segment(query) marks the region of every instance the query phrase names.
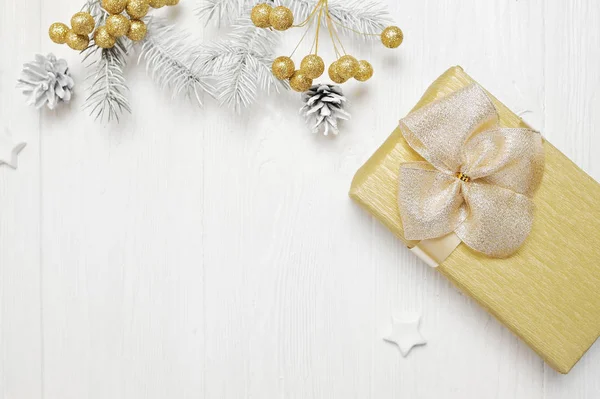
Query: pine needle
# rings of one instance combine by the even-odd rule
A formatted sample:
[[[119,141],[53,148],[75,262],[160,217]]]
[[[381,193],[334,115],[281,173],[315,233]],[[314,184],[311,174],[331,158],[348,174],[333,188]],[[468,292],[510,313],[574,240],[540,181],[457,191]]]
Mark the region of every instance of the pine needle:
[[[190,44],[190,35],[184,31],[175,29],[172,25],[168,25],[165,19],[153,18],[149,25],[148,33],[143,43],[139,60],[144,59],[146,63],[146,69],[148,73],[157,83],[159,87],[171,90],[173,97],[181,95],[196,101],[202,107],[202,94],[207,93],[213,97],[214,89],[208,82],[209,76],[202,71],[194,67],[194,51],[199,45]]]
[[[359,32],[370,34],[377,34],[382,32],[384,28],[392,22],[386,5],[380,0],[330,0],[328,4],[331,16],[334,21],[351,29],[345,29],[342,27],[338,26],[339,33],[350,34],[357,34],[364,38],[374,38],[374,36],[361,35]],[[317,3],[317,0],[281,0],[281,3],[291,9],[294,15],[296,21],[302,21],[306,19]],[[322,24],[326,24],[325,18]]]
[[[196,9],[196,14],[208,24],[211,20],[216,19],[219,25],[221,21],[231,22],[235,21],[240,16],[245,4],[250,2],[246,0],[200,0],[200,4]]]
[[[96,119],[105,120],[109,122],[113,120],[119,121],[120,115],[125,111],[131,113],[131,107],[125,94],[128,90],[124,74],[124,69],[126,65],[126,60],[130,47],[128,42],[120,37],[113,48],[107,49],[101,49],[93,43],[83,52],[86,68],[92,69],[86,79],[91,82],[89,89],[89,94],[84,103],[83,108],[90,110],[91,115]],[[83,8],[91,14],[96,22],[96,26],[103,25],[108,14],[102,7],[100,0],[88,0]],[[86,64],[89,59],[97,53],[101,53],[99,58]]]
[[[274,58],[273,51],[279,41],[279,34],[255,27],[249,19],[242,17],[234,24],[232,33],[225,39],[199,47],[196,53],[196,66],[207,75],[211,75],[215,80],[217,97],[220,103],[238,111],[253,104],[257,97],[259,89],[268,92],[274,88],[278,91],[282,88],[289,88],[286,82],[280,81],[274,77],[271,71],[271,66]]]
[[[94,45],[90,46],[86,51],[88,51],[84,59],[84,63],[92,55],[100,51],[100,58],[86,65],[87,68],[93,68],[87,78],[91,83],[89,90],[90,93],[84,103],[84,109],[90,110],[90,114],[96,119],[105,120],[109,122],[113,120],[119,121],[120,115],[125,111],[131,113],[131,109],[129,101],[125,95],[128,89],[124,75],[124,68],[126,64],[126,59],[129,48],[127,42],[120,37],[113,48],[107,49],[101,49]]]

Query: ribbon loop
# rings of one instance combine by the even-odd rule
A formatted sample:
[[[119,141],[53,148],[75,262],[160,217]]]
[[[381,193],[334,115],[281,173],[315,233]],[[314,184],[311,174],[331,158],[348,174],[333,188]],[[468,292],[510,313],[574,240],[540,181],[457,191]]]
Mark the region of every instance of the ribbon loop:
[[[439,238],[453,232],[467,245],[477,251],[493,257],[509,257],[521,246],[530,232],[533,221],[534,206],[531,198],[541,183],[544,171],[544,154],[542,138],[539,133],[530,129],[509,129],[500,127],[498,114],[491,101],[482,88],[473,84],[411,114],[400,122],[401,131],[410,146],[428,162],[414,162],[402,164],[400,169],[398,202],[406,239],[423,240]]]

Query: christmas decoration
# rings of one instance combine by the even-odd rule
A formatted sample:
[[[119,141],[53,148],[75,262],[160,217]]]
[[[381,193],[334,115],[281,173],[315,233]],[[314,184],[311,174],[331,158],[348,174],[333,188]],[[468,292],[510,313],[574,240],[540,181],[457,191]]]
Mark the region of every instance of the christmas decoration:
[[[51,53],[46,56],[40,55],[36,55],[34,61],[25,64],[17,87],[22,89],[23,93],[28,97],[28,104],[35,106],[38,109],[45,105],[51,110],[61,103],[68,103],[71,99],[74,82],[70,75],[67,63],[64,59],[58,59]]]
[[[147,30],[145,23],[139,19],[146,16],[150,7],[160,8],[166,5],[176,5],[179,1],[153,0],[102,0],[101,6],[110,16],[98,11],[98,1],[89,0],[87,6],[88,10],[95,9],[96,18],[88,11],[77,12],[71,19],[71,30],[64,23],[53,23],[49,29],[49,35],[52,41],[59,44],[66,44],[73,49],[80,51],[85,50],[89,45],[90,40],[89,35],[93,33],[94,43],[98,47],[106,49],[111,48],[117,43],[116,39],[122,36],[126,36],[133,41],[140,41],[145,37]],[[132,21],[122,14],[125,11]]]
[[[132,42],[144,41],[148,34],[147,22],[140,19],[145,17],[151,8],[177,5],[179,0],[87,0],[83,11],[76,13],[71,19],[71,28],[62,23],[53,23],[49,29],[49,36],[56,44],[65,44],[74,49],[84,51],[83,63],[90,71],[87,79],[90,83],[89,94],[86,99],[84,105],[97,120],[118,121],[121,113],[132,112],[126,94],[128,90],[124,74],[124,70]],[[171,40],[176,36],[168,28],[161,31],[168,36],[159,41],[156,36],[144,43],[145,50],[142,55],[149,61],[148,69],[161,85],[170,87],[177,92],[191,93],[187,88],[194,92],[194,96],[199,99],[202,92],[211,87],[203,81],[207,78],[201,73],[192,70],[193,61],[190,57],[192,49],[181,36],[177,36],[178,43]],[[173,73],[175,75],[158,77],[156,71]],[[184,55],[184,50],[186,56],[183,62],[170,57]],[[159,29],[165,25],[161,22],[154,25]],[[93,39],[90,44],[90,34]]]
[[[300,70],[296,70],[290,79],[290,85],[294,90],[299,92],[303,92],[307,90],[312,86],[313,80],[306,74]]]
[[[92,33],[95,27],[95,22],[92,16],[87,12],[79,12],[74,14],[71,20],[71,25],[73,32],[79,35],[88,35]]]
[[[110,15],[106,20],[106,27],[108,34],[116,38],[126,35],[130,32],[131,24],[130,20],[122,14],[118,14],[116,15]]]
[[[399,47],[402,43],[404,38],[402,30],[400,28],[393,26],[385,28],[381,35],[381,40],[384,45],[389,48],[395,48]]]
[[[103,8],[109,13],[114,15],[123,13],[128,3],[128,1],[126,0],[102,0],[102,8]]]
[[[282,80],[291,78],[295,71],[295,65],[292,59],[288,57],[285,56],[276,58],[272,65],[272,69],[273,73],[277,78]]]
[[[58,22],[52,24],[49,28],[49,36],[51,40],[58,44],[66,44],[71,48],[75,50],[81,51],[88,47],[89,43],[89,39],[88,35],[92,33],[95,25],[93,17],[87,12],[78,12],[72,16],[70,30],[65,24]]]
[[[199,59],[197,63],[203,72],[214,77],[216,81],[217,96],[221,103],[228,105],[238,110],[253,103],[258,94],[258,90],[283,87],[289,88],[290,80],[296,71],[296,65],[290,56],[275,57],[273,51],[277,46],[279,39],[278,31],[273,28],[270,20],[271,12],[279,6],[285,6],[297,20],[306,20],[315,8],[315,3],[304,0],[291,0],[265,1],[259,4],[252,0],[200,0],[200,5],[197,10],[198,14],[208,22],[212,19],[219,23],[233,21],[233,33],[227,39],[203,46],[198,51]],[[389,18],[384,5],[378,0],[327,0],[330,18],[320,17],[321,26],[326,28],[332,24],[346,26],[347,30],[368,39],[379,37],[384,28],[389,25]],[[294,85],[298,90],[308,86],[304,78],[315,79],[322,76],[319,60],[323,61],[316,50],[299,61],[299,68],[303,73],[303,79],[295,78]],[[373,75],[361,71],[359,62],[359,71],[356,75],[364,80]],[[348,80],[336,77],[335,83],[343,83]],[[311,24],[317,20],[313,12]],[[281,10],[282,14],[291,15],[286,11]]]
[[[166,4],[166,0],[149,0],[149,3],[150,7],[157,9],[164,7]]]
[[[146,24],[142,21],[138,20],[131,20],[130,25],[130,29],[126,36],[133,41],[140,41],[144,39],[147,33],[147,28]]]
[[[9,130],[5,129],[3,134],[0,133],[0,165],[4,164],[16,170],[18,163],[18,156],[21,151],[26,147],[26,143],[21,141],[15,142]]]
[[[129,51],[130,44],[121,38],[117,38],[114,47],[103,49],[99,47],[90,47],[84,59],[84,63],[86,62],[99,52],[100,56],[99,59],[90,61],[86,66],[91,70],[87,78],[91,83],[89,90],[89,94],[84,103],[84,108],[89,110],[92,116],[98,120],[105,120],[109,122],[113,120],[119,121],[120,115],[125,111],[131,113],[129,102],[125,94],[128,90],[124,74],[124,68],[126,64],[126,57]]]
[[[284,6],[272,7],[265,3],[256,5],[251,11],[251,19],[258,28],[264,28],[271,27],[277,30],[283,31],[293,27],[302,28],[306,27],[306,31],[299,44],[305,39],[315,20],[317,25],[315,37],[311,51],[314,47],[314,53],[304,57],[299,71],[297,71],[289,78],[292,89],[301,92],[308,90],[312,84],[308,79],[320,77],[325,67],[322,59],[318,56],[319,44],[319,35],[321,26],[325,23],[337,58],[329,67],[329,76],[336,83],[341,84],[358,75],[357,81],[364,82],[373,77],[373,67],[366,61],[361,65],[355,57],[347,54],[338,33],[338,28],[347,29],[366,36],[380,36],[384,45],[389,48],[398,48],[402,42],[403,36],[401,29],[391,25],[378,34],[360,31],[348,26],[333,18],[329,8],[329,0],[319,0],[306,19],[294,26],[294,17],[292,11]],[[273,74],[279,79],[286,75],[281,69],[283,65],[279,64],[273,66]],[[267,24],[266,14],[270,16]],[[277,57],[280,62],[282,57]]]
[[[99,26],[94,33],[94,42],[97,46],[106,49],[111,48],[116,44],[116,40],[109,32],[106,26]]]
[[[173,97],[180,95],[196,100],[198,104],[202,105],[202,93],[207,93],[212,96],[215,89],[207,82],[209,77],[201,71],[192,68],[197,58],[194,48],[199,47],[190,41],[190,36],[187,32],[181,31],[177,32],[172,25],[168,25],[164,19],[154,18],[149,26],[149,33],[142,46],[140,59],[146,60],[147,70],[161,88],[169,89],[173,93]]]
[[[384,340],[398,346],[403,357],[406,357],[415,346],[424,345],[427,343],[419,331],[421,317],[418,313],[413,315],[408,315],[401,317],[392,317],[392,330],[389,336],[385,337]]]
[[[314,79],[319,78],[324,73],[325,65],[323,59],[317,55],[312,54],[307,56],[302,60],[300,70],[302,70],[309,78]]]
[[[49,34],[56,43],[66,43],[76,49],[87,49],[85,55],[86,66],[91,69],[89,76],[91,87],[85,105],[96,118],[118,119],[119,113],[130,110],[126,94],[127,87],[123,71],[131,41],[142,41],[141,60],[147,61],[149,74],[162,86],[172,89],[175,94],[184,94],[200,101],[204,93],[214,96],[222,104],[238,110],[253,103],[261,91],[289,89],[291,84],[298,91],[308,90],[315,79],[321,77],[327,66],[316,50],[301,59],[297,68],[291,57],[279,57],[274,61],[273,51],[278,41],[278,31],[294,27],[294,15],[301,7],[305,0],[267,0],[257,7],[255,0],[203,0],[199,13],[208,19],[233,20],[245,8],[244,16],[233,24],[232,33],[224,39],[207,44],[192,46],[187,43],[189,39],[159,20],[141,19],[150,9],[179,4],[177,0],[88,0],[82,13],[73,17],[71,27],[57,22],[50,27]],[[328,0],[329,18],[322,17],[318,20],[324,26],[346,22],[351,29],[361,25],[368,35],[377,28],[378,34],[383,30],[387,15],[375,0],[350,1]],[[373,74],[360,68],[360,62],[348,56],[340,66],[340,73],[345,76],[354,71],[358,79],[367,80]],[[165,37],[158,37],[151,29],[161,29]],[[88,35],[80,33],[89,32],[91,19],[96,25]],[[325,0],[317,2],[324,14]],[[350,78],[340,78],[335,81],[344,82]],[[271,28],[266,31],[256,25]],[[176,73],[167,75],[172,68]],[[313,13],[312,21],[317,21]],[[341,59],[346,54],[338,54]],[[351,10],[354,17],[350,20]]]
[[[270,17],[273,8],[269,5],[265,3],[261,3],[263,4],[259,4],[252,9],[251,16],[251,20],[257,27],[262,28],[267,28],[271,26]]]
[[[122,37],[115,39],[115,46],[108,48],[102,48],[95,44],[85,49],[83,63],[89,71],[86,79],[89,83],[88,94],[84,103],[84,108],[97,120],[109,122],[114,120],[118,122],[121,114],[125,111],[131,113],[131,108],[126,95],[128,89],[125,78],[124,70],[131,43]],[[110,15],[105,8],[116,10],[126,6],[126,1],[108,0],[88,0],[85,7],[95,20],[97,28],[105,26]]]
[[[470,183],[463,182],[450,170],[447,174],[463,186],[459,191],[472,193],[479,187],[487,188],[488,183],[508,182],[507,194],[519,196],[518,201],[484,199],[495,204],[483,209],[486,216],[474,219],[471,210],[460,224],[490,235],[479,240],[479,244],[502,245],[501,241],[519,239],[512,229],[527,226],[523,220],[516,221],[518,202],[528,196],[512,191],[535,184],[544,172],[539,189],[533,194],[534,222],[528,237],[513,255],[500,259],[473,250],[455,233],[422,241],[407,238],[400,202],[399,188],[411,164],[418,166],[427,150],[416,152],[413,147],[423,144],[403,120],[388,138],[354,176],[349,196],[393,232],[395,236],[426,264],[432,267],[501,322],[558,372],[567,374],[597,339],[600,334],[600,319],[595,310],[600,309],[600,262],[600,185],[546,140],[543,140],[544,158],[532,161],[531,155],[538,152],[533,146],[514,142],[528,136],[538,142],[527,123],[492,95],[480,96],[484,91],[459,65],[449,69],[427,89],[410,115],[425,118],[410,127],[438,129],[427,138],[439,142],[444,149],[435,156],[437,165],[449,165],[444,157],[451,153],[461,153],[462,159],[486,161],[478,163],[489,171],[504,171],[511,178],[490,180],[483,174],[463,173],[471,177]],[[451,137],[461,131],[463,137],[473,139],[469,132],[480,129],[496,129],[492,140],[478,140],[477,145],[469,147]],[[409,188],[424,211],[433,207],[445,209],[435,197],[435,190],[424,193],[430,197],[424,202],[417,198],[421,186]],[[463,129],[448,129],[448,121],[456,121]],[[488,157],[478,157],[472,151],[487,150]],[[430,229],[440,228],[438,220],[431,218]],[[469,201],[469,209],[481,212],[481,207]],[[507,156],[509,150],[517,150],[517,158]],[[465,90],[476,96],[464,98]],[[449,183],[445,192],[452,193],[453,189]],[[426,171],[420,177],[431,180]],[[429,187],[445,185],[439,181]],[[565,102],[565,111],[571,105]]]
[[[331,64],[328,70],[328,73],[331,80],[335,83],[340,84],[344,83],[349,79],[342,78],[338,70],[339,63],[336,61]]]
[[[68,26],[63,23],[53,23],[49,28],[49,35],[52,41],[58,44],[65,44],[67,40],[67,35],[70,30]]]
[[[365,60],[360,60],[362,61],[359,61],[358,69],[354,77],[357,80],[362,82],[366,81],[372,77],[374,72],[373,68],[369,62]]]
[[[199,46],[193,51],[196,58],[195,66],[200,73],[207,76],[211,76],[215,83],[215,95],[220,104],[225,105],[238,111],[254,102],[258,95],[259,91],[270,92],[273,88],[278,91],[281,87],[288,88],[287,82],[277,79],[271,71],[271,67],[273,63],[273,48],[277,46],[278,32],[270,32],[256,27],[247,16],[239,19],[233,26],[232,32],[224,39]]]
[[[313,86],[302,95],[304,104],[300,111],[304,115],[307,122],[314,133],[318,133],[320,131],[327,136],[330,130],[337,135],[339,131],[338,126],[338,120],[348,120],[351,115],[344,110],[346,100],[340,87],[335,85],[322,84]]]
[[[67,34],[66,39],[66,43],[71,49],[79,51],[83,51],[87,48],[89,44],[89,40],[88,36],[84,35],[79,35],[71,30]]]
[[[138,19],[142,18],[147,15],[150,6],[148,0],[128,0],[127,4],[126,9],[127,14],[133,19]]]
[[[288,29],[292,26],[294,22],[294,18],[293,14],[289,8],[282,6],[278,6],[271,10],[269,17],[270,26],[279,31],[284,31]]]

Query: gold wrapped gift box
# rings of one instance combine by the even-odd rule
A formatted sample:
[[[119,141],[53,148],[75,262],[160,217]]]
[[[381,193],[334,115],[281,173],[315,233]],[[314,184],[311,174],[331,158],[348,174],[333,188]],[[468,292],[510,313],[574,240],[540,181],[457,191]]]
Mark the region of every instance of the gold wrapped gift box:
[[[590,177],[553,146],[545,141],[546,167],[543,183],[533,199],[536,205],[534,226],[530,235],[518,252],[507,259],[494,259],[478,253],[461,244],[437,269],[462,291],[470,296],[524,341],[552,367],[562,373],[567,374],[600,335],[600,185]],[[419,243],[405,240],[397,202],[399,164],[423,159],[409,147],[398,128],[387,140],[357,173],[352,184],[350,196],[370,213],[383,223],[410,248]],[[415,110],[475,82],[459,67],[454,67],[442,75],[426,92]],[[490,94],[499,115],[501,126],[510,128],[529,127],[526,123]]]

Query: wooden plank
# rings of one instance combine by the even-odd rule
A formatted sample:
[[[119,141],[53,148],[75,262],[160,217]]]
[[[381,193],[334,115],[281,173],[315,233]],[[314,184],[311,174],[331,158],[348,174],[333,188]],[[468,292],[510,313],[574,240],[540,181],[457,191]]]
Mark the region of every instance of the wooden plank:
[[[134,115],[123,117],[120,124],[97,123],[82,110],[86,72],[80,63],[80,56],[66,47],[52,47],[68,57],[79,84],[78,96],[70,109],[55,117],[45,116],[43,161],[44,181],[42,244],[44,256],[44,342],[45,398],[198,398],[203,396],[204,332],[203,209],[203,132],[197,128],[204,124],[204,114],[186,101],[171,100],[170,93],[159,89],[132,56],[126,72]],[[69,0],[44,4],[42,26],[72,15],[79,7]],[[191,14],[193,5],[182,2],[180,14]]]
[[[119,126],[95,124],[80,108],[86,92],[80,90],[73,104],[55,113],[44,112],[40,121],[13,89],[22,61],[29,60],[39,48],[67,58],[81,89],[85,73],[77,53],[49,42],[44,35],[49,23],[67,19],[80,7],[66,0],[46,4],[25,0],[6,6],[0,18],[1,82],[0,121],[29,142],[16,171],[0,167],[0,286],[0,399],[27,398],[250,398],[460,398],[473,397],[548,398],[596,398],[600,393],[596,345],[568,377],[556,375],[502,326],[401,246],[385,229],[350,202],[346,195],[353,173],[383,141],[432,80],[451,65],[459,64],[516,112],[528,111],[523,116],[596,179],[600,179],[600,164],[593,155],[600,142],[594,131],[600,34],[596,29],[600,12],[592,0],[578,0],[565,4],[535,0],[526,2],[424,1],[389,2],[395,20],[406,32],[405,44],[397,52],[356,42],[347,46],[359,57],[371,60],[377,74],[367,86],[352,82],[345,86],[353,116],[337,139],[310,136],[296,112],[301,104],[294,93],[261,97],[260,104],[240,118],[210,102],[201,111],[160,91],[133,62],[127,70],[135,116],[125,118]],[[382,341],[389,328],[392,313],[423,310],[422,332],[430,342],[404,359],[394,347]],[[192,3],[182,2],[180,14],[190,26],[197,27]],[[285,35],[285,53],[296,37]],[[328,62],[332,53],[323,45]]]
[[[40,155],[41,147],[38,111],[25,105],[25,98],[14,88],[21,71],[21,64],[31,60],[39,48],[40,36],[39,21],[39,0],[26,0],[4,3],[0,15],[0,103],[0,130],[8,129],[15,139],[27,142],[27,147],[20,153],[17,171],[5,165],[0,166],[0,399],[23,398],[30,399],[41,398],[42,392],[41,336],[40,265]]]

